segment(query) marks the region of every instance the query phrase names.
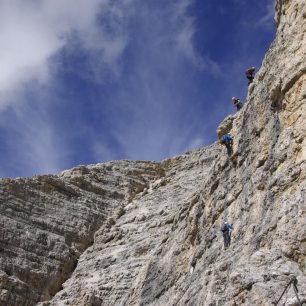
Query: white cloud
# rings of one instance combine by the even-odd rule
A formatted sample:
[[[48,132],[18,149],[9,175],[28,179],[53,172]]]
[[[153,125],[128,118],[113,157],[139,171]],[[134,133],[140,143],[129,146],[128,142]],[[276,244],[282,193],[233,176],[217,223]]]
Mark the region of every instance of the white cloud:
[[[200,71],[206,71],[208,70],[212,72],[212,74],[216,76],[220,74],[220,69],[218,65],[213,61],[207,57],[206,58],[199,54],[194,45],[193,41],[196,30],[195,22],[194,18],[188,15],[187,13],[189,6],[195,1],[184,0],[177,3],[177,8],[175,16],[178,20],[181,20],[181,27],[179,27],[176,37],[176,43],[180,51],[192,62],[196,69]]]
[[[40,1],[34,0],[25,1],[21,0],[1,0],[0,5],[0,96],[0,109],[15,100],[14,94],[29,82],[34,80],[42,84],[46,83],[51,76],[51,72],[55,63],[49,60],[66,45],[71,42],[72,37],[77,38],[78,44],[73,47],[83,49],[89,52],[99,52],[101,61],[106,65],[115,66],[116,61],[124,49],[126,42],[125,34],[121,32],[109,37],[97,21],[99,14],[112,14],[113,20],[116,14],[120,14],[120,10],[114,10],[110,0],[44,0]]]
[[[218,73],[218,65],[212,61],[199,55],[194,45],[194,35],[196,31],[196,26],[193,18],[187,12],[194,1],[188,0],[177,0],[161,7],[157,5],[152,7],[143,2],[138,2],[136,14],[130,16],[136,24],[143,25],[134,33],[129,34],[133,36],[137,35],[136,42],[133,46],[133,74],[125,79],[124,86],[111,96],[111,102],[118,106],[116,114],[110,114],[113,124],[111,134],[115,142],[121,151],[121,158],[142,159],[161,159],[207,144],[207,140],[203,135],[199,134],[197,124],[194,120],[196,115],[191,106],[190,98],[195,95],[194,86],[192,78],[185,78],[186,74],[203,71],[214,75]],[[111,159],[113,153],[111,148],[106,144],[102,136],[105,131],[97,132],[98,143],[93,143],[92,149],[98,161]]]
[[[113,149],[114,148],[109,147],[107,144],[99,142],[98,140],[94,140],[92,143],[92,149],[94,156],[95,160],[98,162],[102,160],[105,161],[111,161],[117,159],[117,158]]]
[[[61,64],[60,53],[64,49],[69,52],[77,52],[81,51],[89,55],[91,62],[86,64],[87,73],[84,77],[94,77],[99,78],[99,70],[108,69],[114,76],[119,74],[117,62],[127,43],[124,25],[120,23],[124,10],[124,6],[129,1],[124,1],[119,5],[114,4],[111,0],[10,0],[0,0],[0,121],[7,136],[5,140],[8,151],[15,155],[7,158],[6,172],[3,167],[1,171],[3,176],[7,172],[31,173],[57,172],[66,160],[66,156],[70,150],[65,143],[65,134],[58,135],[56,129],[56,121],[47,110],[52,108],[52,101],[57,101],[56,90],[52,86],[56,73]],[[107,27],[102,26],[99,20],[108,18]],[[35,104],[30,100],[34,94]],[[86,74],[85,70],[79,74]],[[36,110],[33,117],[33,108]],[[110,36],[109,30],[113,31]]]
[[[275,1],[273,0],[267,0],[266,8],[265,10],[265,14],[260,18],[256,24],[257,26],[262,27],[267,29],[271,29],[271,26],[274,26],[274,22],[275,6]]]
[[[16,104],[14,108],[0,115],[1,128],[5,130],[6,137],[2,147],[11,152],[12,156],[7,156],[5,162],[1,162],[0,173],[1,176],[6,176],[6,173],[27,173],[36,174],[57,172],[61,169],[60,165],[64,164],[67,160],[67,149],[58,134],[54,132],[52,119],[49,115],[49,107],[45,105],[40,105],[36,103],[29,105],[25,103]],[[45,95],[41,95],[42,100]]]
[[[213,61],[209,58],[199,54],[195,47],[193,40],[197,30],[195,24],[195,18],[187,13],[190,6],[194,4],[195,0],[180,0],[175,3],[173,8],[172,17],[173,22],[177,24],[176,34],[174,38],[178,49],[193,63],[194,67],[200,71],[209,71],[215,76],[220,74],[220,69],[218,65]]]
[[[25,173],[57,172],[68,161],[71,148],[66,140],[74,137],[64,130],[58,133],[56,118],[51,118],[54,101],[59,101],[56,91],[65,89],[54,88],[54,84],[65,87],[66,83],[58,84],[54,78],[61,67],[61,51],[65,50],[65,57],[81,51],[88,56],[90,62],[78,63],[71,61],[73,73],[86,78],[92,77],[96,83],[106,71],[116,78],[120,75],[122,69],[120,60],[124,50],[128,49],[134,65],[126,72],[122,85],[108,95],[108,101],[101,99],[102,103],[112,104],[111,109],[116,110],[111,116],[110,132],[99,126],[91,126],[91,122],[80,121],[80,125],[89,126],[89,130],[93,131],[90,136],[91,153],[98,161],[116,158],[140,158],[157,159],[172,155],[203,144],[205,139],[195,132],[198,126],[193,122],[194,110],[190,109],[190,96],[195,95],[192,78],[185,78],[185,73],[203,72],[218,73],[218,67],[216,63],[199,55],[194,45],[193,39],[196,32],[195,23],[187,11],[194,0],[160,1],[125,0],[118,1],[107,0],[1,0],[0,5],[0,94],[0,119],[3,119],[7,106],[14,110],[3,122],[10,138],[9,144],[10,150],[18,161],[18,167]],[[35,102],[27,107],[31,100],[28,94],[35,95]],[[116,146],[107,142],[111,137]],[[81,138],[72,139],[81,142]]]

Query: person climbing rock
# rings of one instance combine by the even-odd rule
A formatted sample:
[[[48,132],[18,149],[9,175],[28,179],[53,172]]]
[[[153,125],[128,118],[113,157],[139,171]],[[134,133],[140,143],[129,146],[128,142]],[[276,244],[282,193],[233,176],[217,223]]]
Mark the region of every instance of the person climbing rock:
[[[250,67],[252,68],[247,69],[245,73],[248,80],[249,80],[248,85],[250,85],[252,83],[255,76],[255,72],[256,68],[254,67]]]
[[[242,107],[242,103],[238,98],[234,96],[233,98],[232,96],[232,100],[237,109],[238,112]]]
[[[226,146],[227,150],[227,154],[230,156],[233,152],[232,145],[233,147],[233,139],[231,135],[227,133],[228,134],[226,134],[222,137],[221,144],[224,144]]]
[[[231,230],[233,229],[233,225],[226,222],[225,222],[222,227],[221,230],[223,234],[224,243],[224,247],[225,249],[229,247],[231,242]]]

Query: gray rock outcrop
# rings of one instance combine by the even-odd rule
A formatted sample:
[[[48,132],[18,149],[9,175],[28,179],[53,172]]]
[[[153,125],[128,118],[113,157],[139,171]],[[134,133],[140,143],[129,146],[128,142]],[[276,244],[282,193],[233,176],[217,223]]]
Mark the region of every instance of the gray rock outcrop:
[[[80,254],[93,242],[94,234],[105,222],[109,215],[120,216],[123,204],[129,202],[138,193],[149,185],[150,180],[157,179],[161,174],[159,164],[151,162],[135,162],[121,161],[113,163],[100,164],[92,166],[80,166],[56,176],[40,176],[29,179],[5,179],[0,181],[0,207],[1,211],[0,244],[1,248],[0,265],[0,301],[1,305],[33,305],[39,301],[48,299],[61,289],[61,285],[71,274],[77,264]]]
[[[0,180],[0,247],[0,305],[22,306],[27,305],[53,306],[70,305],[79,306],[110,305],[190,305],[221,306],[249,305],[264,306],[273,305],[293,277],[297,277],[300,300],[306,302],[306,61],[306,0],[277,0],[276,8],[277,35],[249,89],[247,102],[241,110],[221,123],[217,133],[230,132],[234,137],[234,154],[229,158],[224,147],[216,143],[208,147],[160,162],[115,161],[111,163],[77,167],[55,176],[41,176],[28,179]],[[231,246],[224,251],[221,229],[224,220],[234,224]],[[289,287],[281,301],[281,305],[298,305],[293,288]]]

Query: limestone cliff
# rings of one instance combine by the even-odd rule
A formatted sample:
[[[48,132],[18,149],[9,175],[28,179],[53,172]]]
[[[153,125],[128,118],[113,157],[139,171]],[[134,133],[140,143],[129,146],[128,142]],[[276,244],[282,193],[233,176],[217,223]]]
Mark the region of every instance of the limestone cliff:
[[[234,155],[228,159],[224,148],[217,143],[205,148],[160,162],[122,161],[74,168],[55,176],[41,176],[28,179],[0,180],[0,248],[0,305],[22,306],[27,305],[88,305],[202,305],[211,306],[258,305],[273,305],[293,276],[297,276],[300,298],[306,302],[306,54],[306,0],[277,0],[276,8],[277,35],[253,83],[249,86],[248,100],[240,112],[225,119],[218,128],[218,135],[229,131],[234,137]],[[224,252],[220,227],[225,220],[234,224],[231,247]],[[281,305],[298,305],[291,287],[282,298]]]

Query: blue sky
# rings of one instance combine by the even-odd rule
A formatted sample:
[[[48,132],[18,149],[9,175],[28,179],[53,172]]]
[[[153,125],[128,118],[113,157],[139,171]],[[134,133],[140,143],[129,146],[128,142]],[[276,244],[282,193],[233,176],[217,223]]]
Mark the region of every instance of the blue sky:
[[[1,0],[0,5],[0,159],[0,177],[15,177],[58,172],[80,164],[87,164],[119,159],[140,159],[159,160],[210,144],[216,140],[216,128],[225,116],[235,111],[230,98],[235,95],[244,100],[247,92],[244,70],[250,66],[260,67],[263,58],[275,34],[274,17],[274,0],[89,0]]]

